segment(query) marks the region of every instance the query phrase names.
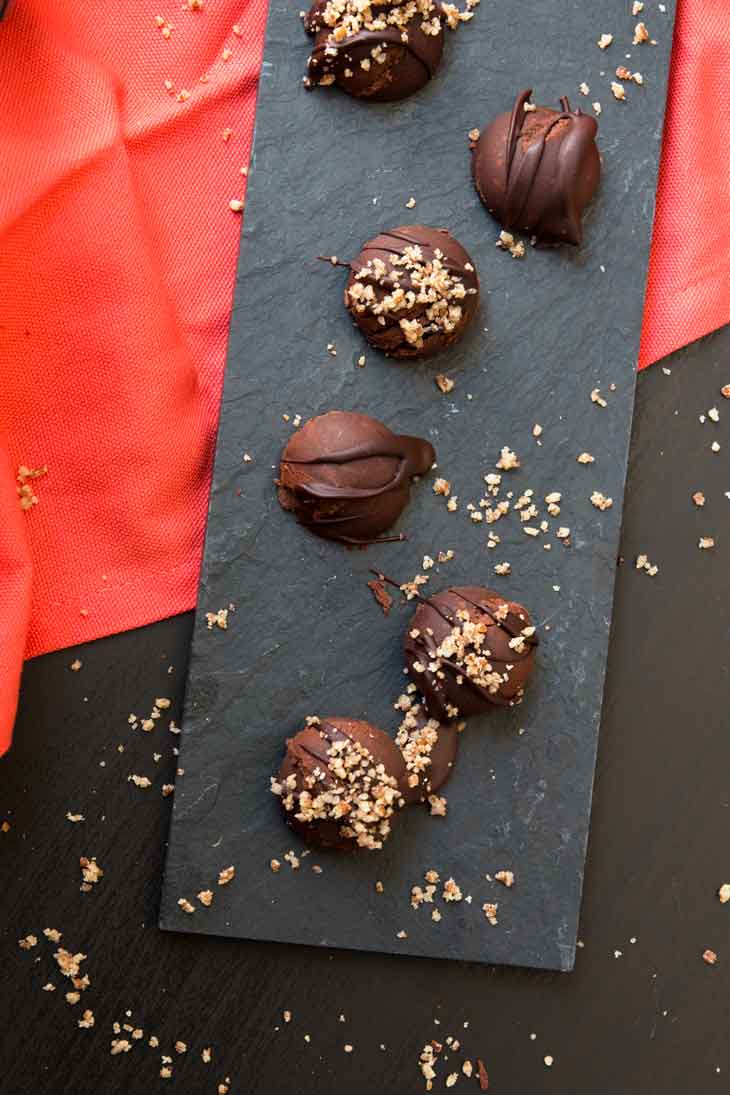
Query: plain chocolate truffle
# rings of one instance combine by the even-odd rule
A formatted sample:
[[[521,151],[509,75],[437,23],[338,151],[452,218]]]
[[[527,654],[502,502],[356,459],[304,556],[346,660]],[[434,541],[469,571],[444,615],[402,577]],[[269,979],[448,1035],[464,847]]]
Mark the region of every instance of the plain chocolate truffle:
[[[444,36],[444,22],[452,29],[472,17],[471,11],[461,12],[452,4],[443,4],[430,0],[412,0],[385,2],[358,0],[317,0],[304,17],[304,29],[315,38],[304,83],[308,87],[335,85],[354,97],[382,102],[402,99],[420,90],[433,76],[441,60]]]
[[[423,600],[416,611],[406,635],[405,653],[408,672],[422,695],[428,715],[434,719],[445,720],[484,713],[494,707],[520,703],[525,685],[534,667],[535,651],[538,639],[529,614],[523,606],[506,600],[498,593],[483,587],[453,587]]]
[[[386,733],[364,721],[338,717],[313,718],[306,719],[307,725],[286,743],[286,752],[277,777],[272,780],[272,790],[280,799],[289,825],[308,843],[339,850],[351,850],[357,848],[380,849],[390,833],[392,818],[403,805],[402,788],[405,778],[405,764],[399,749]]]
[[[420,703],[415,703],[408,709],[396,735],[396,745],[400,748],[405,764],[405,779],[402,791],[406,805],[425,801],[449,779],[457,756],[461,723],[451,722],[440,723],[437,719],[428,717]]]
[[[310,420],[289,439],[282,455],[277,485],[279,501],[284,508],[294,513],[301,523],[320,536],[350,544],[365,544],[374,541],[395,523],[409,499],[411,479],[427,472],[436,458],[431,443],[420,438],[395,434],[378,420],[356,412],[332,411]]]
[[[499,115],[481,134],[472,147],[472,168],[475,185],[483,203],[504,229],[531,234],[540,245],[579,244],[583,241],[582,216],[600,182],[601,162],[595,139],[598,127],[596,120],[579,109],[571,110],[567,98],[562,98],[560,111],[539,105],[529,110],[530,89],[519,94],[511,112]]]
[[[479,278],[468,254],[446,229],[417,225],[397,227],[368,241],[350,266],[351,270],[345,292],[345,305],[369,343],[386,354],[399,359],[415,359],[433,356],[458,341],[477,312],[479,301]]]

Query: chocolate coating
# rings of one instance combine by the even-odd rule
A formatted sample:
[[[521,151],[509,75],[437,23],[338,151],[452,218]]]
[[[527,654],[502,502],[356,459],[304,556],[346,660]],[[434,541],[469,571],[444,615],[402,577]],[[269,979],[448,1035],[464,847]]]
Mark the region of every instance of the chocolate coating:
[[[595,119],[577,109],[571,112],[567,98],[562,99],[560,112],[540,105],[531,111],[524,111],[532,90],[526,90],[519,95],[511,112],[500,115],[482,133],[473,147],[472,170],[476,188],[485,206],[505,229],[529,233],[542,245],[571,244],[578,245],[583,241],[582,214],[598,187],[601,171],[601,161],[595,139],[598,127]]]
[[[320,536],[350,544],[362,544],[374,541],[397,520],[409,499],[411,478],[426,473],[436,459],[432,444],[420,438],[396,435],[378,420],[356,412],[332,411],[310,420],[290,438],[282,455],[277,483],[279,500],[284,509],[293,512],[301,523]]]
[[[416,704],[407,711],[396,735],[396,744],[400,749],[405,762],[406,771],[402,792],[406,805],[425,801],[445,783],[450,776],[457,756],[460,732],[456,722],[441,723],[425,714],[421,704]]]
[[[380,849],[390,833],[392,818],[403,805],[401,790],[405,777],[405,765],[400,752],[392,739],[381,730],[364,721],[335,717],[308,720],[308,725],[286,742],[286,752],[277,777],[272,783],[272,791],[279,796],[289,825],[308,843],[339,850],[351,850],[357,847]]]
[[[424,697],[425,707],[430,717],[443,720],[479,714],[498,706],[520,703],[525,685],[534,667],[535,648],[538,640],[528,612],[523,606],[506,600],[497,592],[481,587],[453,587],[422,601],[413,617],[405,641],[406,666],[411,677]]]
[[[384,233],[367,242],[353,263],[345,292],[345,305],[369,343],[389,355],[399,359],[425,358],[435,355],[459,340],[476,313],[479,305],[479,278],[469,255],[447,230],[416,225],[399,227]]]
[[[316,36],[304,84],[308,87],[334,84],[354,97],[383,102],[402,99],[420,90],[433,76],[441,60],[444,34],[439,6],[431,0],[411,0],[405,3],[372,3],[369,7],[346,0],[317,0],[304,19],[305,31]]]

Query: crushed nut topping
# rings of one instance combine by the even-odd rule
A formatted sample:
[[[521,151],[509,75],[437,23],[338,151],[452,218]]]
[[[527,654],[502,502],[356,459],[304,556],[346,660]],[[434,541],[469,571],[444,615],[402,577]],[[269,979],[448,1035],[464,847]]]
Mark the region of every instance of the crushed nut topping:
[[[423,349],[425,338],[435,334],[452,334],[463,320],[462,300],[478,291],[474,288],[468,288],[457,271],[451,268],[446,255],[438,248],[434,249],[432,258],[426,258],[421,247],[410,243],[400,252],[387,253],[387,262],[378,257],[369,260],[356,271],[353,284],[347,289],[348,304],[354,313],[374,316],[383,327],[390,322],[399,326],[407,343],[416,349]]]
[[[500,457],[495,466],[499,469],[505,471],[515,469],[520,467],[520,461],[516,454],[510,450],[506,445],[501,450]]]
[[[590,495],[590,500],[593,506],[599,510],[604,511],[612,507],[613,503],[612,499],[604,495],[599,491],[595,491]]]
[[[509,252],[514,259],[524,258],[526,251],[523,241],[516,241],[512,233],[502,230],[496,242],[496,247]]]
[[[344,733],[332,724],[318,722],[318,731],[324,745],[327,762],[312,769],[300,768],[298,772],[292,772],[283,782],[272,781],[272,792],[278,795],[286,812],[292,813],[298,822],[309,823],[325,819],[339,822],[341,836],[353,840],[358,846],[372,850],[380,849],[390,832],[390,819],[403,802],[397,779],[386,771],[384,764],[376,760],[366,746]]]
[[[632,45],[637,45],[642,44],[650,40],[650,35],[644,22],[638,22],[635,27]]]

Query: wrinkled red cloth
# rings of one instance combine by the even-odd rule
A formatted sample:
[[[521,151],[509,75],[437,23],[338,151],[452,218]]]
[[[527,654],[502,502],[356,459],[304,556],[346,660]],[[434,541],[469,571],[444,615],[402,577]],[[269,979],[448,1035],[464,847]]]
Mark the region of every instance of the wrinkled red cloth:
[[[22,659],[189,610],[195,601],[240,223],[229,202],[243,197],[265,23],[266,0],[176,0],[156,10],[140,2],[13,0],[0,27],[0,726],[0,754],[9,744]],[[641,356],[642,366],[730,320],[729,250],[721,236],[730,220],[730,189],[724,153],[730,134],[729,112],[700,106],[724,103],[730,86],[730,27],[725,0],[684,0],[677,22],[671,88]],[[19,467],[46,473],[16,481]]]

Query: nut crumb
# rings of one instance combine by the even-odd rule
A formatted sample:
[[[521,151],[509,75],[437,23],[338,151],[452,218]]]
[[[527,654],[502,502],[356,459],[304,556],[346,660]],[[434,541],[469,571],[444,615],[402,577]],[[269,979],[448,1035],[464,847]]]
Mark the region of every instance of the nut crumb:
[[[498,924],[497,914],[498,908],[498,904],[496,903],[487,902],[483,904],[482,908],[486,918],[490,925],[495,926]]]
[[[721,885],[718,890],[718,896],[721,903],[726,903],[730,901],[730,883],[725,882]]]
[[[520,461],[516,454],[505,445],[501,450],[500,457],[495,466],[497,469],[507,471],[521,467]]]
[[[235,866],[229,866],[219,872],[218,879],[218,885],[221,886],[228,884],[235,876]]]
[[[715,539],[712,537],[701,537],[699,540],[698,545],[701,550],[709,550],[715,547]]]
[[[613,34],[607,33],[603,33],[600,37],[597,42],[598,47],[604,51],[607,47],[611,45],[614,39]]]
[[[595,491],[590,495],[590,500],[593,506],[599,510],[604,511],[612,507],[613,503],[612,499],[603,495],[601,491]]]
[[[644,22],[638,22],[634,29],[633,45],[638,45],[649,41],[650,37],[647,27]]]
[[[440,391],[444,394],[450,393],[455,388],[455,381],[443,374],[437,374],[435,378],[435,382]]]
[[[496,872],[494,876],[495,880],[502,883],[505,887],[510,888],[514,885],[515,879],[514,873],[510,870],[501,870]]]
[[[206,907],[210,907],[212,903],[214,895],[212,891],[208,889],[209,890],[201,890],[197,895],[198,899],[202,905]]]
[[[703,952],[702,957],[705,963],[709,965],[713,965],[717,963],[718,959],[717,953],[710,949],[707,949]]]
[[[207,626],[208,630],[212,630],[216,626],[220,629],[225,631],[228,627],[228,619],[229,611],[226,607],[214,612],[207,612],[206,615]]]
[[[195,908],[188,900],[184,898],[180,898],[177,902],[178,905],[185,913],[190,914],[194,913]]]

